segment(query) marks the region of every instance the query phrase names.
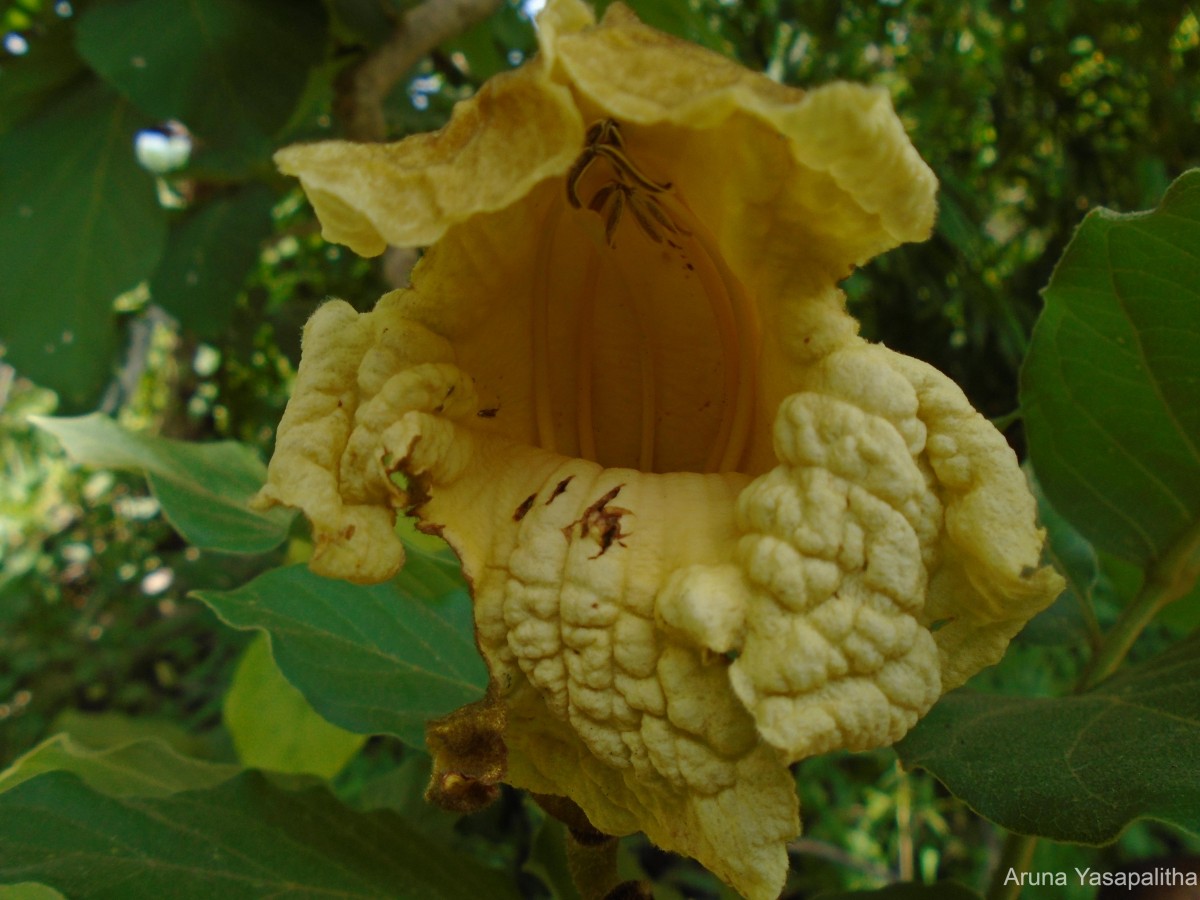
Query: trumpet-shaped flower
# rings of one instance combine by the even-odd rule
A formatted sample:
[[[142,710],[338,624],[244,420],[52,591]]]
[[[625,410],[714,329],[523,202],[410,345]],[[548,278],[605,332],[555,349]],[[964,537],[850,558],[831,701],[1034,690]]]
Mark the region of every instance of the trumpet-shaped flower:
[[[1014,453],[953,383],[928,365],[861,340],[836,284],[874,255],[931,231],[936,180],[908,141],[884,91],[840,82],[806,92],[776,84],[711,53],[648,29],[618,3],[599,25],[579,0],[552,0],[540,20],[541,55],[459,105],[445,129],[389,145],[319,144],[280,151],[279,167],[299,177],[330,238],[370,256],[390,245],[429,247],[406,288],[387,295],[366,315],[330,301],[308,323],[295,393],[283,418],[263,500],[302,507],[314,526],[316,572],[367,583],[391,577],[404,563],[394,517],[404,510],[453,546],[473,593],[478,643],[492,675],[490,725],[502,735],[510,784],[575,801],[597,830],[616,835],[642,830],[659,846],[693,856],[752,899],[778,895],[787,869],[785,845],[800,829],[790,762],[836,748],[871,749],[897,741],[942,694],[999,659],[1012,635],[1059,592],[1060,578],[1038,564],[1043,538]]]

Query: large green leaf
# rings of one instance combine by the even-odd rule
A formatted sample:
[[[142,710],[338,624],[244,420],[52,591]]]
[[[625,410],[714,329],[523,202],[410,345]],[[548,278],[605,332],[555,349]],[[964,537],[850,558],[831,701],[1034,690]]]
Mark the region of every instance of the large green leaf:
[[[924,767],[981,814],[1015,832],[1096,845],[1114,840],[1131,821],[1144,817],[1157,819],[1200,834],[1200,636],[1196,636],[1153,660],[1123,672],[1084,694],[1054,699],[1005,697],[962,690],[946,695],[896,748],[904,765]]]
[[[196,594],[230,625],[239,629],[258,628],[271,634],[273,655],[281,670],[323,717],[344,728],[361,733],[391,733],[413,746],[424,746],[424,722],[480,698],[487,684],[487,672],[474,644],[472,610],[467,592],[442,559],[413,552],[401,573],[389,582],[369,587],[315,576],[303,565],[274,569],[241,588],[226,592],[202,591]]]
[[[199,137],[201,153],[209,153],[217,167],[239,166],[271,152],[270,137],[286,123],[305,86],[309,69],[323,58],[326,39],[326,16],[319,0],[209,0],[184,4],[174,0],[112,0],[92,5],[79,17],[77,45],[81,54],[96,71],[146,113],[160,119],[178,119]]]
[[[1200,520],[1200,278],[1200,169],[1178,178],[1155,211],[1124,216],[1100,209],[1087,215],[1053,274],[1021,377],[1021,395],[1032,463],[1049,502],[1095,546],[1143,566],[1164,557]]]
[[[298,690],[285,679],[273,660],[267,636],[263,634],[245,649],[224,702],[223,718],[241,762],[247,767],[293,774],[311,774],[326,779],[332,779],[362,747],[367,736],[349,732],[329,723],[316,713]]]
[[[234,776],[240,770],[238,766],[197,760],[178,753],[160,739],[139,740],[100,750],[91,749],[77,742],[69,734],[57,734],[25,754],[0,775],[0,795],[31,779],[49,771],[68,771],[74,773],[93,789],[111,796],[158,797],[193,789],[212,787]]]
[[[131,138],[138,125],[130,106],[105,87],[89,82],[61,96],[38,116],[0,137],[0,267],[5,283],[0,295],[0,339],[7,347],[7,361],[28,377],[59,392],[63,409],[81,410],[93,403],[110,377],[118,337],[112,300],[150,275],[162,251],[166,230],[165,213],[157,201],[152,178],[135,163]]]
[[[156,798],[114,798],[94,791],[70,773],[54,772],[37,777],[0,795],[0,881],[37,881],[54,887],[73,898],[162,898],[209,900],[213,898],[312,897],[413,898],[419,900],[477,900],[482,897],[517,900],[509,878],[433,843],[390,811],[360,813],[347,808],[322,787],[295,793],[278,789],[257,773],[245,773],[213,789]]]
[[[227,327],[243,284],[259,258],[261,243],[271,230],[274,195],[266,186],[255,184],[218,198],[189,213],[172,227],[163,258],[151,282],[151,298],[179,319],[180,323],[205,338],[219,338]]]
[[[201,549],[235,553],[263,553],[279,545],[286,537],[293,514],[279,508],[263,512],[250,509],[247,502],[266,480],[266,469],[252,448],[232,441],[201,444],[183,442],[132,433],[101,413],[75,418],[30,417],[39,426],[57,437],[73,460],[93,467],[142,470],[147,476],[152,490],[161,503],[165,516],[187,541]]]

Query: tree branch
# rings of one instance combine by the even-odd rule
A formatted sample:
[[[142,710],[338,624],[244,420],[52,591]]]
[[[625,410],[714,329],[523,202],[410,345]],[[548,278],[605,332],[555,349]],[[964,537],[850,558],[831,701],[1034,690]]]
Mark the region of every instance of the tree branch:
[[[373,142],[386,140],[387,130],[383,106],[390,92],[404,76],[438,45],[460,34],[492,14],[501,4],[503,0],[426,0],[402,15],[390,37],[361,62],[345,71],[338,79],[335,109],[347,137],[352,141]]]

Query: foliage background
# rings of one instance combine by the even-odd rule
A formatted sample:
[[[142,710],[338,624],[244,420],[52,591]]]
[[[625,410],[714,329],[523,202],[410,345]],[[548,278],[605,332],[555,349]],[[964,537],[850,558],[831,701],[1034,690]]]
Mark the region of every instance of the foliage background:
[[[456,822],[417,803],[426,757],[391,737],[351,741],[336,730],[306,739],[316,759],[282,759],[238,722],[232,684],[268,686],[263,703],[300,704],[250,634],[227,627],[188,592],[229,590],[306,552],[301,525],[279,548],[248,554],[203,549],[178,536],[140,474],[72,464],[28,415],[103,410],[135,432],[190,440],[235,439],[267,456],[299,354],[299,326],[325,297],[340,296],[364,310],[412,261],[396,253],[382,266],[325,243],[296,186],[272,171],[270,153],[293,141],[362,133],[362,102],[352,79],[366,61],[393,52],[397,25],[418,5],[397,0],[204,0],[184,8],[170,0],[16,1],[0,20],[0,233],[0,343],[0,446],[5,465],[0,500],[0,768],[59,731],[100,748],[158,730],[195,759],[321,774],[350,805],[396,810],[404,824],[503,874],[529,896],[566,893],[559,832],[515,793],[478,817]],[[630,4],[647,21],[799,86],[846,78],[884,85],[942,186],[937,234],[926,244],[900,248],[852,276],[844,287],[866,335],[941,367],[1024,449],[1017,409],[1018,373],[1052,268],[1084,213],[1100,205],[1126,211],[1154,207],[1173,178],[1198,161],[1195,137],[1200,118],[1200,20],[1188,3],[1081,0],[838,3],[642,0]],[[904,773],[890,751],[807,761],[797,771],[807,831],[794,848],[792,892],[875,887],[892,880],[956,879],[979,887],[999,854],[1003,835],[921,770]],[[412,60],[380,102],[389,138],[439,127],[456,101],[536,50],[528,9],[510,2]],[[1029,627],[1001,666],[980,676],[982,687],[1027,697],[1065,693],[1081,672],[1090,622],[1070,597]],[[1043,842],[1035,867],[1106,866],[1200,851],[1195,837],[1142,821],[1105,849]],[[723,890],[706,874],[632,839],[623,843],[625,871],[654,877],[665,896],[717,896]],[[192,153],[181,168],[150,170],[133,155],[137,135],[173,120],[187,125]],[[1111,625],[1141,574],[1118,559],[1105,559],[1093,627]],[[1194,595],[1149,630],[1134,652],[1141,659],[1191,631],[1200,617]]]

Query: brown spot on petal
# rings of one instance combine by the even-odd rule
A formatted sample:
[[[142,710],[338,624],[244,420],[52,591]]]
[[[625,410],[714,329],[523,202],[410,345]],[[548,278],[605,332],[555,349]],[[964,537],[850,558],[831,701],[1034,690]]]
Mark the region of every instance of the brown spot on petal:
[[[630,510],[618,507],[608,507],[608,503],[614,499],[625,485],[623,483],[614,487],[586,509],[581,517],[564,528],[563,533],[569,540],[575,525],[580,525],[580,537],[587,538],[594,530],[598,535],[597,539],[601,549],[590,559],[595,559],[603,555],[615,542],[624,548],[623,538],[629,537],[630,533],[621,531],[621,516],[632,513]]]
[[[528,497],[517,507],[512,516],[513,520],[519,522],[524,518],[532,507],[536,499],[536,492]]]
[[[567,490],[569,483],[574,479],[574,474],[558,482],[547,501],[545,505],[550,505],[553,501]]]

